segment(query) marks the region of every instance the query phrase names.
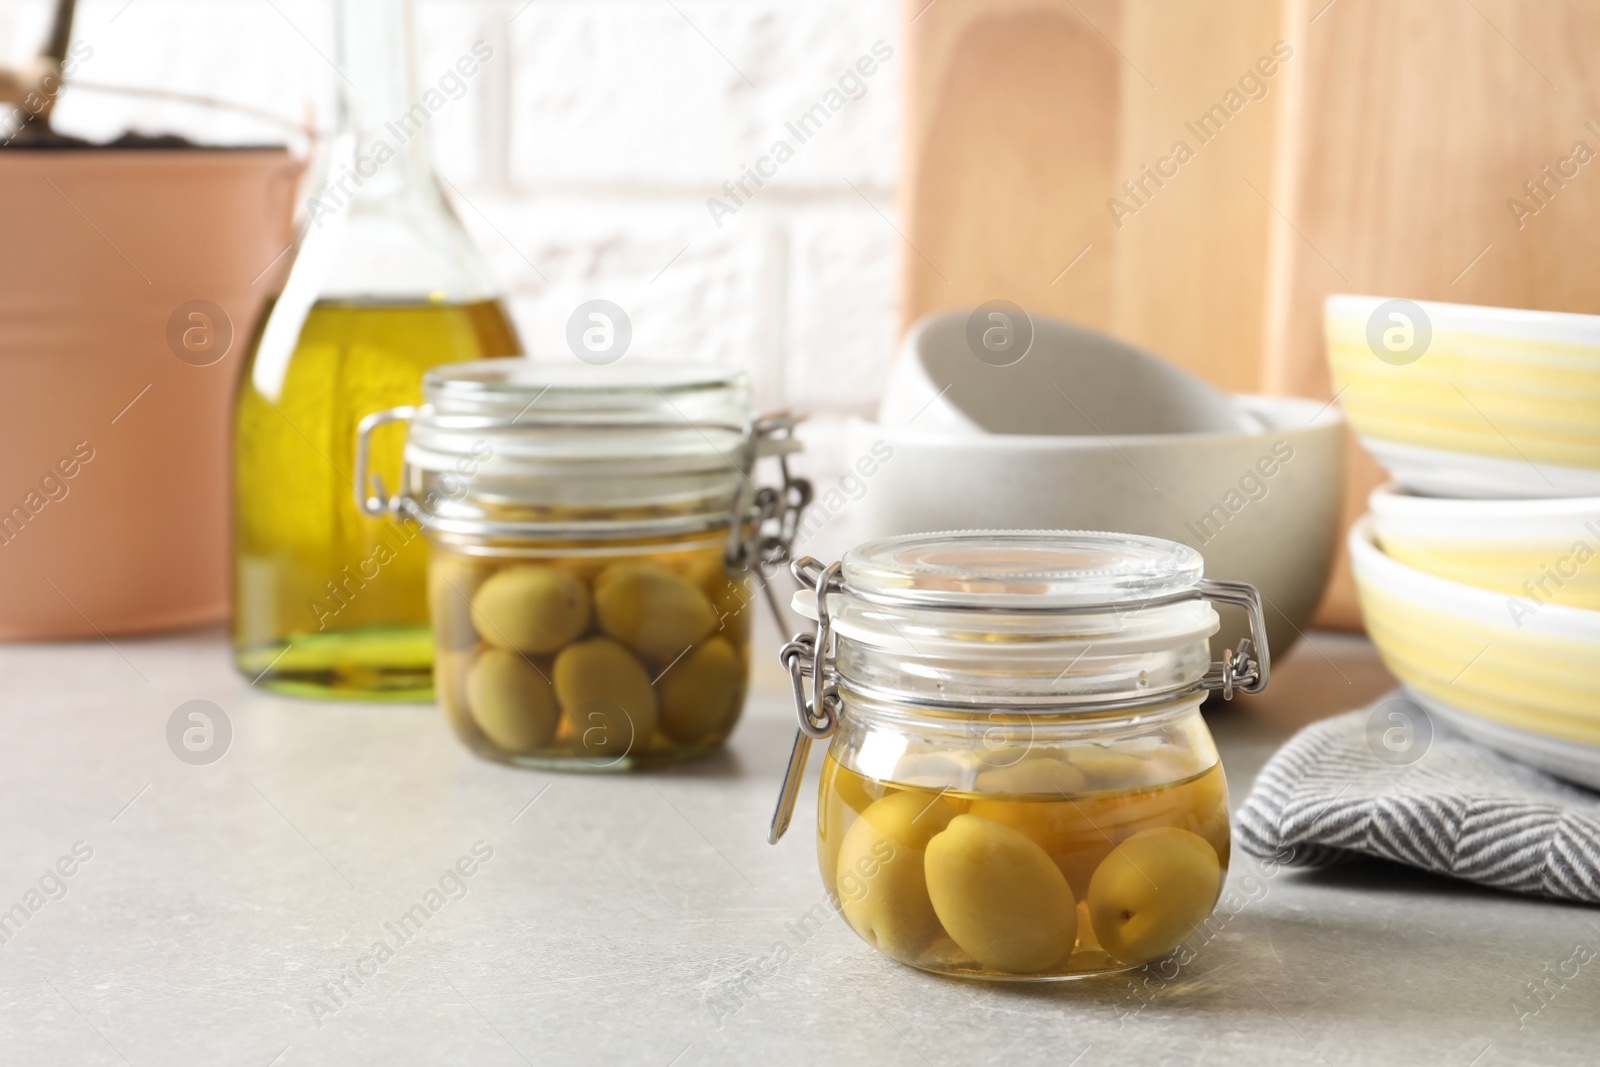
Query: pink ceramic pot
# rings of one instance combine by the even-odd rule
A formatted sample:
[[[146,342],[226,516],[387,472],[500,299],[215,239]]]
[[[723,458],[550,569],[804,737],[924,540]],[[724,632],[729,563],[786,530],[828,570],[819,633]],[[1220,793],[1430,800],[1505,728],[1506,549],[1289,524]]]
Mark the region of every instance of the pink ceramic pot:
[[[0,149],[0,475],[0,640],[141,633],[221,621],[227,615],[230,428],[234,387],[263,304],[276,290],[289,261],[294,197],[303,164],[283,150],[265,149]]]

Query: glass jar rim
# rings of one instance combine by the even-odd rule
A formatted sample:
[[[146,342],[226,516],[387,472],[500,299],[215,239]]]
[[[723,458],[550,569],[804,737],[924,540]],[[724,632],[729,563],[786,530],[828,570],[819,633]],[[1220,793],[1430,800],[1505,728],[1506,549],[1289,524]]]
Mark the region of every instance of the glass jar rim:
[[[440,414],[480,414],[485,406],[518,403],[569,412],[575,410],[616,414],[632,412],[654,413],[671,412],[674,397],[689,395],[726,396],[731,408],[746,409],[749,378],[744,372],[706,361],[675,362],[638,361],[601,364],[520,357],[500,358],[442,365],[430,369],[423,378],[423,396]]]

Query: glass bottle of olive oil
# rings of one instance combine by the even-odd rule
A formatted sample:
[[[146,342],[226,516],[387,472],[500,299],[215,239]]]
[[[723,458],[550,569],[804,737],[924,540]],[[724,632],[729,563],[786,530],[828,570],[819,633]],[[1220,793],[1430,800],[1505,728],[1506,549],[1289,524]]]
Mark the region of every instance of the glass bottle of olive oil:
[[[244,371],[235,414],[234,641],[236,665],[255,684],[300,695],[421,701],[432,695],[432,649],[425,577],[427,550],[419,529],[407,520],[368,518],[355,506],[354,441],[359,420],[377,410],[421,401],[421,377],[432,365],[518,354],[521,349],[488,271],[445,200],[427,151],[428,126],[450,101],[433,88],[418,96],[411,68],[412,0],[341,0],[336,19],[340,114],[325,179],[307,202],[308,220],[284,289],[263,320]],[[405,429],[389,425],[373,438],[372,468],[391,490],[397,486]],[[470,79],[494,53],[481,41],[452,67],[457,82]]]

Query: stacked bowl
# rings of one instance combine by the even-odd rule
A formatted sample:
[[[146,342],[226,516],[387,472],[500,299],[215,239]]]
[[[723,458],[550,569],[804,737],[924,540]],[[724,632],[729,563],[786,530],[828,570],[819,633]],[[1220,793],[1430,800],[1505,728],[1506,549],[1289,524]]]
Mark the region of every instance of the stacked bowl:
[[[899,535],[973,529],[1103,530],[1152,536],[1189,545],[1203,553],[1207,578],[1251,582],[1263,595],[1270,655],[1283,656],[1307,626],[1321,596],[1337,546],[1344,451],[1343,421],[1336,407],[1318,399],[1225,395],[1200,378],[1152,353],[1087,328],[996,302],[977,308],[950,309],[929,315],[911,327],[892,372],[876,422],[852,422],[842,444],[855,461],[837,487],[821,486],[797,540],[806,552],[810,536],[847,508],[849,532],[857,542]],[[1235,648],[1250,631],[1243,611],[1226,607],[1211,652]],[[989,347],[997,323],[1027,339],[1011,349]]]
[[[1600,316],[1477,307],[1361,296],[1333,296],[1324,306],[1328,352],[1337,394],[1353,432],[1396,480],[1371,494],[1370,513],[1350,530],[1350,550],[1366,627],[1386,664],[1430,713],[1497,750],[1576,781],[1600,788]]]

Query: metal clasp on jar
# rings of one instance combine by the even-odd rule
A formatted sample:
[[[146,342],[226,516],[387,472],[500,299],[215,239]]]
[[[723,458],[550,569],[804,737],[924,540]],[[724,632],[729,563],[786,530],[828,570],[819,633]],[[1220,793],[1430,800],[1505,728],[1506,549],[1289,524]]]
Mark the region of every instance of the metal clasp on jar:
[[[832,634],[826,594],[842,587],[839,562],[825,566],[812,557],[803,557],[793,562],[792,572],[802,586],[811,585],[816,595],[818,618],[816,632],[796,634],[780,651],[780,660],[789,672],[799,724],[781,787],[779,800],[769,831],[768,842],[775,845],[789,827],[813,740],[827,739],[835,732],[842,703],[833,680],[828,654]]]
[[[398,492],[391,497],[386,491],[381,474],[374,472],[369,475],[372,432],[382,426],[397,422],[409,423],[420,412],[416,406],[401,406],[369,414],[358,423],[355,457],[354,489],[357,509],[369,517],[380,518],[389,513],[402,514],[407,497],[405,491],[408,480],[407,466],[403,458],[399,479]],[[368,496],[369,481],[375,491],[374,495]]]
[[[789,561],[804,512],[814,494],[809,480],[792,474],[787,460],[792,447],[788,444],[800,419],[784,413],[755,419],[747,432],[746,464],[733,512],[734,520],[730,525],[726,559],[731,568],[754,568],[760,573],[760,588],[780,634],[788,627],[787,619],[772,589],[771,579],[776,568]],[[757,486],[752,477],[754,465],[768,442],[769,453],[777,458],[782,481],[780,486]]]
[[[1208,690],[1220,690],[1225,700],[1231,700],[1235,689],[1251,694],[1259,693],[1267,686],[1270,668],[1270,657],[1266,639],[1266,626],[1260,593],[1252,584],[1243,582],[1203,579],[1198,584],[1198,590],[1204,599],[1241,608],[1246,610],[1251,637],[1241,639],[1235,650],[1224,650],[1221,660],[1213,664],[1200,684]]]

